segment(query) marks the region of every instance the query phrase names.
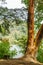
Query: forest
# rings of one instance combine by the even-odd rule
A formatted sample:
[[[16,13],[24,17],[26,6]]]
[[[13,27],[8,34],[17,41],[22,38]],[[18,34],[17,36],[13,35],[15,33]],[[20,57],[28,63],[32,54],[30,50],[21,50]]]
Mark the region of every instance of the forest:
[[[0,59],[4,60],[3,61],[1,61],[0,60],[0,65],[2,65],[3,65],[3,64],[4,63],[4,65],[5,65],[6,65],[8,61],[8,64],[9,65],[10,65],[11,62],[11,65],[43,65],[43,0],[21,0],[21,2],[25,4],[26,8],[25,7],[12,9],[8,9],[7,7],[3,8],[5,7],[0,6]],[[6,3],[6,0],[2,0],[0,1],[5,3],[4,4]],[[1,62],[3,62],[3,63],[1,64]]]

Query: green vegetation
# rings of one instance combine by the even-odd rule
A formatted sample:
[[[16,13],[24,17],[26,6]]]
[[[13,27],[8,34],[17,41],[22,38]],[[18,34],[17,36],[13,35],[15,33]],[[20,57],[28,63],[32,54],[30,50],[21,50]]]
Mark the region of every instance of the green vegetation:
[[[0,59],[3,59],[6,55],[6,60],[8,56],[8,58],[11,58],[17,54],[16,50],[12,51],[10,51],[10,45],[8,41],[9,40],[2,40],[4,41],[0,41]]]
[[[16,17],[15,19],[12,19],[13,15],[11,15],[11,18],[8,18],[8,16],[10,17],[11,11],[10,14],[7,15],[7,17],[5,16],[7,14],[5,13],[4,17],[2,19],[0,24],[0,37],[1,39],[4,39],[3,41],[2,40],[0,40],[0,47],[1,49],[0,49],[0,58],[4,58],[7,54],[9,57],[8,58],[13,58],[15,55],[17,55],[17,50],[15,48],[13,50],[10,50],[11,47],[12,45],[18,45],[20,48],[23,48],[19,51],[19,53],[22,53],[25,54],[25,51],[26,51],[26,46],[27,46],[27,33],[28,31],[27,31],[27,22],[26,21],[24,21]],[[3,10],[3,14],[6,11],[8,13],[8,10],[7,11],[6,10],[4,11],[4,9],[3,8],[1,8]],[[2,11],[1,11],[1,15],[0,15],[2,17],[3,15],[2,15]],[[4,41],[4,40],[7,40],[7,41]],[[1,46],[3,46],[1,47]],[[2,16],[1,15],[2,15]],[[4,39],[5,38],[5,39]],[[7,39],[8,39],[8,40]],[[6,49],[6,50],[5,50]],[[18,49],[19,50],[19,49]],[[2,50],[2,51],[1,51]]]
[[[37,56],[37,60],[42,63],[43,63],[43,40],[42,40],[40,45],[38,49]]]
[[[9,42],[4,40],[5,41],[0,41],[0,58],[4,58],[4,55],[9,55],[9,51],[10,45],[9,47]]]
[[[35,20],[35,24],[34,22],[35,25],[34,27],[35,29],[36,32],[38,28],[39,29],[40,26],[42,21],[43,21],[43,0],[34,0],[34,4],[35,8],[34,7],[35,13],[34,11]],[[27,8],[29,4],[29,0],[22,0],[22,1],[26,6]]]

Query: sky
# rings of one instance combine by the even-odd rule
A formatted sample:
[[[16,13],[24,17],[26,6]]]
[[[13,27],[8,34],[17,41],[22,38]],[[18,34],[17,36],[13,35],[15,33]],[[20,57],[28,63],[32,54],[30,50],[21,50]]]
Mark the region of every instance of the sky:
[[[21,3],[21,0],[6,0],[7,4],[5,4],[3,3],[2,5],[0,1],[0,6],[6,7],[10,9],[13,8],[13,9],[16,8],[20,8],[25,7],[25,4]]]

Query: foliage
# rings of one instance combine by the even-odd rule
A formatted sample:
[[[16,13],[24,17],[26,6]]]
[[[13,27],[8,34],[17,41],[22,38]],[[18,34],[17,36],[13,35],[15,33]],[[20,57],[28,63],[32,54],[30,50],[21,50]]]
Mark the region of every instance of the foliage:
[[[34,3],[35,6],[34,11],[35,9],[34,13],[35,19],[35,24],[34,22],[36,29],[39,29],[41,23],[43,19],[43,0],[35,0]],[[27,7],[29,6],[26,4],[29,4],[29,0],[22,0],[23,4],[24,2]]]
[[[15,48],[14,50],[10,51],[10,58],[13,58],[13,56],[17,55],[17,52]]]
[[[42,40],[40,45],[38,49],[37,56],[37,60],[41,62],[42,64],[43,62],[43,40]]]
[[[17,54],[16,49],[15,49],[11,51],[10,50],[10,45],[8,41],[9,40],[2,40],[4,41],[0,41],[0,59],[4,58],[5,56],[5,55],[10,57],[8,58],[13,58],[13,56],[15,56]]]
[[[20,22],[17,26],[15,21],[14,22],[12,22],[12,26],[11,25],[9,26],[10,28],[9,28],[9,31],[10,31],[9,35],[6,36],[6,39],[8,37],[9,40],[9,44],[14,44],[14,45],[16,44],[17,45],[20,46],[23,50],[20,51],[20,53],[23,53],[24,54],[25,53],[26,47],[27,46],[27,22],[23,21]],[[13,58],[13,56],[15,56],[17,54],[17,51],[15,49],[11,51],[9,50],[9,54],[6,54],[10,56],[10,58]],[[5,37],[5,36],[2,36]],[[12,29],[14,29],[12,30]],[[3,44],[2,45],[3,46]],[[12,27],[13,26],[13,27]],[[11,30],[11,31],[10,30]],[[7,47],[6,47],[7,48]],[[5,50],[4,51],[5,51]],[[2,57],[1,57],[2,58]]]
[[[29,1],[30,0],[21,0],[23,4],[24,2],[27,7],[28,7]]]
[[[4,58],[4,55],[9,55],[9,49],[10,45],[9,47],[9,42],[5,40],[4,41],[0,41],[0,58]]]
[[[10,12],[9,12],[9,9],[6,8],[2,8],[2,7],[0,9],[2,10],[0,11],[1,15],[0,16],[2,17],[2,19],[0,18],[1,19],[1,23],[0,23],[0,33],[2,35],[1,38],[5,37],[5,38],[8,38],[9,39],[9,44],[18,45],[19,47],[22,48],[23,50],[22,49],[20,53],[25,53],[26,47],[27,46],[27,22],[23,20],[21,20],[21,17],[23,18],[24,17],[25,20],[24,13],[26,12],[23,10],[23,11],[21,11],[21,9],[19,10],[20,13],[22,13],[22,16],[21,15],[18,18],[16,14],[13,14],[14,12],[16,13],[15,10],[12,9],[12,11],[10,10]],[[17,54],[17,50],[14,49],[15,50],[9,51],[10,58],[13,58],[13,56],[15,56]],[[7,12],[6,9],[7,9]],[[14,11],[12,12],[12,11]],[[10,18],[10,17],[12,17]],[[12,19],[12,18],[14,18]],[[9,33],[9,32],[11,32]],[[17,10],[18,11],[18,10]],[[26,10],[27,11],[27,10]],[[3,12],[2,11],[3,11]],[[22,12],[23,12],[23,13]],[[18,13],[19,14],[19,13]],[[3,16],[3,17],[2,16]]]
[[[4,20],[3,18],[4,22],[1,24],[0,25],[0,32],[4,35],[8,33],[9,33],[9,22],[4,16]]]

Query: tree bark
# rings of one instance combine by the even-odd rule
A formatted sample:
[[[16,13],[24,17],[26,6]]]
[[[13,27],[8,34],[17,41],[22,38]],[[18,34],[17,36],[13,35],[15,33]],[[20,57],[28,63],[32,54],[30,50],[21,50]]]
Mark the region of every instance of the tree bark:
[[[28,8],[28,22],[27,20],[28,26],[28,41],[27,46],[26,55],[27,55],[31,54],[31,56],[33,52],[33,48],[34,38],[34,0],[30,0],[29,2],[30,4]]]
[[[39,30],[36,35],[35,39],[34,40],[35,49],[34,50],[34,55],[38,54],[37,53],[38,48],[43,37],[43,24],[42,24]]]
[[[42,24],[38,32],[37,33],[36,37],[35,38],[35,46],[38,47],[43,37],[43,24]]]

